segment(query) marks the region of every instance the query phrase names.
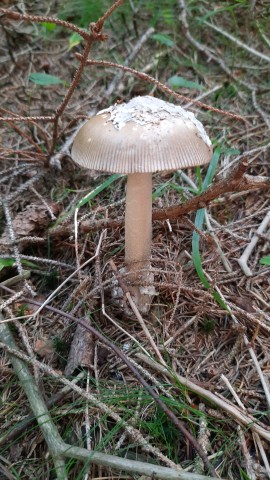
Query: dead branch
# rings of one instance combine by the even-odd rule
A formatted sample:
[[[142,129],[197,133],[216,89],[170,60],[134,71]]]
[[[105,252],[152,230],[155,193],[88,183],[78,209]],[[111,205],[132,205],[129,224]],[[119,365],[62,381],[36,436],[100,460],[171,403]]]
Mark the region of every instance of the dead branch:
[[[62,102],[57,109],[55,114],[53,134],[52,144],[50,150],[50,155],[52,155],[54,151],[58,138],[58,124],[60,116],[62,115],[79,82],[85,66],[91,48],[94,43],[98,41],[105,41],[107,38],[107,36],[102,34],[102,30],[105,20],[113,13],[116,8],[122,4],[124,0],[117,0],[99,20],[95,23],[90,23],[90,34],[88,37],[81,59],[79,66],[76,71],[70,86]]]
[[[270,178],[266,177],[255,177],[245,174],[245,172],[248,167],[248,161],[244,159],[232,172],[228,177],[215,183],[206,191],[200,195],[191,199],[184,204],[183,205],[170,207],[164,211],[159,212],[155,211],[154,216],[154,220],[176,219],[189,212],[205,207],[212,201],[218,198],[222,194],[233,192],[238,192],[257,189],[260,188],[270,188]]]

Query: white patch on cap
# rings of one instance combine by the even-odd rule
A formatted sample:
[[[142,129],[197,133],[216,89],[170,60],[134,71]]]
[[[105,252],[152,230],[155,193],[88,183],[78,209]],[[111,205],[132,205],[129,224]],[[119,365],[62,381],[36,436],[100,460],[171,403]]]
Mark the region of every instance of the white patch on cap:
[[[110,113],[110,120],[116,129],[120,130],[127,123],[131,121],[140,125],[151,124],[158,124],[161,120],[171,118],[169,119],[173,122],[179,118],[185,121],[186,126],[195,126],[198,132],[199,137],[204,141],[206,145],[211,146],[211,142],[201,122],[197,119],[193,113],[184,109],[180,106],[169,103],[157,98],[149,96],[135,97],[128,102],[129,103],[117,104],[98,112],[97,116],[106,113]]]

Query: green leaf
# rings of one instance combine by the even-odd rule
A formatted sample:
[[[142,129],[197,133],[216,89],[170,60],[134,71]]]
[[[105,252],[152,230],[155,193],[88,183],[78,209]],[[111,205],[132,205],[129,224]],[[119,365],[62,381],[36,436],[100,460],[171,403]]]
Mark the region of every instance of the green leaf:
[[[201,85],[195,82],[187,80],[185,78],[175,75],[171,77],[170,77],[167,82],[173,88],[181,88],[179,87],[190,88],[200,90],[202,90],[204,87]]]
[[[75,46],[80,44],[82,40],[82,37],[76,32],[74,32],[69,38],[69,44],[68,51],[69,51]]]
[[[221,148],[218,146],[215,150],[211,161],[208,168],[207,173],[203,182],[202,187],[202,192],[204,192],[212,182],[217,166],[218,162],[221,152]]]
[[[51,32],[55,30],[56,28],[56,24],[48,22],[42,22],[42,24],[41,24],[45,29],[47,32]]]
[[[60,84],[66,83],[58,77],[44,73],[33,73],[29,75],[29,80],[36,84],[44,86]]]
[[[15,260],[11,258],[9,259],[1,259],[0,257],[0,271],[6,267],[10,267],[14,265],[15,264]]]
[[[171,48],[172,47],[174,46],[174,42],[169,36],[161,34],[155,34],[151,37],[155,40],[161,44]]]
[[[241,467],[240,470],[241,480],[251,480],[250,476],[248,476],[244,470],[243,471]]]
[[[260,260],[260,264],[270,266],[270,256],[264,256],[266,257],[262,257]]]
[[[167,189],[168,186],[171,186],[171,181],[168,181],[163,184],[162,184],[153,192],[152,197],[152,203],[156,198],[160,197],[164,190]]]
[[[184,202],[186,201],[184,194],[187,191],[194,192],[192,193],[197,193],[197,191],[195,191],[190,187],[183,187],[170,181],[167,182],[161,185],[153,192],[152,197],[152,201],[153,201],[157,198],[162,196],[164,192],[168,189],[170,190],[174,189],[175,190],[179,193],[181,197],[181,201]]]
[[[2,259],[0,257],[0,272],[3,268],[10,267],[16,265],[16,262],[14,258]],[[35,268],[37,268],[39,267],[35,264],[27,260],[23,259],[21,259],[21,263],[24,265]]]
[[[198,189],[197,194],[201,192],[202,190],[202,179],[201,170],[200,166],[196,166],[195,169],[196,174],[197,178]]]

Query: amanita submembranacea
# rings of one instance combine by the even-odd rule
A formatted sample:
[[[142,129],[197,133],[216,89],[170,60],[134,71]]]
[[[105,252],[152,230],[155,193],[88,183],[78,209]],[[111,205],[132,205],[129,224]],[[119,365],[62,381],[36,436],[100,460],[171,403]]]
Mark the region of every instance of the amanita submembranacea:
[[[82,126],[75,138],[71,154],[74,161],[85,168],[106,172],[127,174],[125,222],[125,264],[131,291],[138,307],[144,314],[148,310],[153,292],[149,286],[153,277],[150,270],[152,231],[152,173],[157,172],[181,169],[209,163],[212,155],[212,149],[211,142],[205,131],[203,125],[195,117],[193,113],[185,110],[181,107],[150,96],[134,97],[127,103],[117,104],[99,112]]]

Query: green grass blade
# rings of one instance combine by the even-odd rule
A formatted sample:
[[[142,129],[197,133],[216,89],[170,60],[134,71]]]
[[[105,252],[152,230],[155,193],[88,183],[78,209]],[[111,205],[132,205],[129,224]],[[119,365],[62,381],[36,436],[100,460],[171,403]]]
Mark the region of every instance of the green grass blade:
[[[200,166],[196,166],[195,168],[195,172],[197,177],[197,181],[198,187],[196,194],[197,194],[202,192],[202,179],[201,170]]]
[[[122,174],[113,174],[104,182],[93,190],[85,197],[77,203],[77,204],[74,208],[74,210],[81,207],[94,198],[100,193],[108,187],[109,185],[123,176]]]
[[[202,185],[202,192],[204,192],[208,187],[211,183],[213,179],[215,173],[222,149],[219,147],[217,147],[214,152],[213,156],[209,165],[208,170]]]
[[[205,275],[203,270],[201,257],[199,245],[200,241],[200,237],[198,233],[194,230],[192,237],[192,259],[197,273],[202,283],[207,289],[211,289],[211,286],[208,281]],[[204,192],[212,182],[217,166],[221,151],[220,147],[216,147],[215,151],[211,161],[206,175],[202,185],[201,191]],[[196,214],[195,221],[195,226],[200,230],[202,229],[204,221],[205,213],[205,208],[198,210]],[[221,298],[217,292],[213,291],[212,293],[214,298],[222,307],[222,308],[226,309],[226,306]]]
[[[61,223],[62,221],[70,215],[72,215],[75,211],[77,209],[84,205],[88,202],[96,197],[97,195],[103,191],[110,185],[117,180],[124,176],[121,174],[113,174],[104,182],[100,185],[99,185],[86,196],[79,200],[76,204],[71,210],[67,212],[60,218],[57,221],[54,225],[54,227]]]
[[[265,256],[261,258],[259,263],[263,265],[270,266],[270,256]]]

